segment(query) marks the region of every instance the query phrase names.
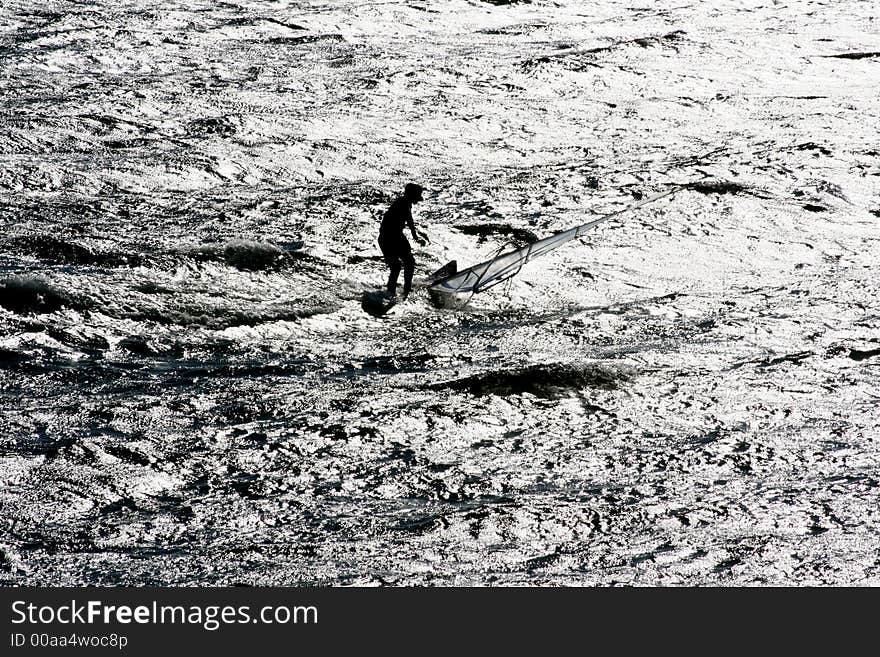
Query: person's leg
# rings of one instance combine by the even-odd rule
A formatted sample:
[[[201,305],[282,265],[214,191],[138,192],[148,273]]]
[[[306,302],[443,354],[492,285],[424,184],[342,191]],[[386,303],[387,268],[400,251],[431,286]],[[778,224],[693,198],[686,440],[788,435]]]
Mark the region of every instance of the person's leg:
[[[399,250],[392,241],[380,239],[379,244],[384,259],[390,270],[387,286],[387,292],[389,296],[395,296],[398,278],[401,270],[401,264]]]
[[[396,259],[389,263],[390,271],[387,286],[388,295],[392,297],[396,295],[396,291],[398,279],[401,269],[401,263],[399,259]]]
[[[403,296],[406,297],[410,293],[411,289],[415,266],[415,263],[411,248],[408,241],[404,237],[400,257],[403,263],[404,277],[404,285]]]

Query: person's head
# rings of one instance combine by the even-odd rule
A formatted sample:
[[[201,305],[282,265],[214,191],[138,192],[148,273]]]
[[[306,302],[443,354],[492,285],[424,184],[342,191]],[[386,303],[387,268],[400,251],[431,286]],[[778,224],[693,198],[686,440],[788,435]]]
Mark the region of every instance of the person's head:
[[[420,185],[413,183],[409,183],[405,185],[404,193],[404,197],[412,203],[414,204],[423,200],[422,195],[423,189]]]

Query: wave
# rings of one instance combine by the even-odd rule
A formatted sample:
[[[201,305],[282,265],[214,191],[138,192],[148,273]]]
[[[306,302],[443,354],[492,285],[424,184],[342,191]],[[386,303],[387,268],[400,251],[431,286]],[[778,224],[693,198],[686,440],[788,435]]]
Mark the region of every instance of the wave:
[[[297,250],[282,249],[276,245],[266,242],[239,239],[223,243],[210,244],[189,249],[183,249],[177,252],[189,255],[199,261],[212,261],[223,262],[230,266],[243,271],[261,271],[276,270],[289,266],[294,262],[308,258],[308,255]]]
[[[194,307],[182,309],[162,308],[152,308],[137,312],[124,314],[126,318],[141,321],[152,321],[162,325],[197,326],[218,330],[242,326],[252,326],[281,321],[294,321],[322,314],[332,313],[339,309],[340,304],[316,299],[314,300],[303,300],[300,305],[293,307],[286,305],[280,307],[239,309],[227,306],[205,307]]]
[[[16,314],[38,314],[51,313],[64,308],[82,309],[86,307],[83,302],[71,296],[40,277],[14,276],[0,282],[0,306]]]
[[[142,263],[143,259],[142,255],[111,252],[97,252],[81,244],[51,235],[45,234],[37,234],[10,238],[4,241],[3,248],[13,253],[32,256],[46,263],[59,264],[115,266],[135,266]]]

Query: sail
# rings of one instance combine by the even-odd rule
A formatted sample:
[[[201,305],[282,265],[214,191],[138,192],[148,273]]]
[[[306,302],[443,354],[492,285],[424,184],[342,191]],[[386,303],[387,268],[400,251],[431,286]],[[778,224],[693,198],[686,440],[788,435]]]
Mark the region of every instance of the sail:
[[[602,216],[594,220],[542,239],[518,249],[498,255],[492,259],[461,271],[431,285],[430,289],[448,294],[477,293],[506,280],[518,273],[524,264],[561,246],[566,243],[583,235],[598,224],[677,192],[681,188],[676,188],[642,200],[625,208]]]

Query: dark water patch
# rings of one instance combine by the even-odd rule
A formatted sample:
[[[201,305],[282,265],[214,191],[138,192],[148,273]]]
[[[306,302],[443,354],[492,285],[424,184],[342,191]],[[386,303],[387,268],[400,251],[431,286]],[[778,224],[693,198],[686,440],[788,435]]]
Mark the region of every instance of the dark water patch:
[[[880,355],[880,349],[858,350],[860,349],[850,349],[849,354],[849,358],[855,361],[862,361]]]
[[[26,354],[21,359],[5,361],[0,359],[0,369],[17,372],[33,376],[40,376],[53,384],[86,386],[99,385],[110,382],[122,381],[121,377],[141,368],[141,365],[114,362],[110,363],[104,361],[102,353],[93,354],[88,357],[71,360],[64,354],[59,354],[50,348],[43,348],[42,353]]]
[[[246,399],[236,398],[229,398],[217,404],[212,410],[216,420],[224,424],[233,425],[254,422],[261,422],[275,418],[279,413],[283,413],[285,409],[279,409],[274,403],[263,398],[250,397]],[[303,373],[306,369],[303,364],[294,364],[287,365],[285,374],[296,375]],[[277,376],[281,373],[278,366],[274,366],[276,371],[271,374]],[[266,434],[262,434],[264,443]]]
[[[345,370],[346,372],[357,373],[391,373],[424,371],[428,369],[429,365],[438,358],[432,354],[425,353],[409,355],[386,355],[371,357],[356,363],[349,363]]]
[[[830,156],[832,153],[828,148],[822,145],[817,144],[813,142],[806,142],[796,146],[794,150],[800,150],[802,151],[807,150],[816,151],[823,155]]]
[[[753,190],[739,183],[728,181],[696,181],[684,185],[684,189],[688,189],[705,194],[716,194],[720,195],[729,194],[752,194]]]
[[[386,205],[391,203],[400,194],[381,189],[366,187],[350,186],[352,187],[344,187],[327,198],[327,200],[334,200],[345,207],[356,206],[372,206],[380,208],[376,213],[377,221],[381,220],[381,216],[384,212]]]
[[[821,193],[825,193],[835,197],[846,202],[850,202],[843,189],[838,185],[828,181],[823,180],[818,182],[816,186],[817,191]]]
[[[264,483],[256,474],[241,472],[234,477],[228,480],[228,484],[231,489],[246,499],[264,499],[267,495],[263,485]]]
[[[0,282],[0,306],[12,312],[19,314],[40,314],[54,312],[64,308],[79,309],[84,309],[85,305],[57,288],[47,281],[37,278],[28,278],[12,277]]]
[[[438,478],[427,481],[427,490],[420,491],[420,495],[427,493],[428,498],[432,500],[457,504],[470,501],[474,499],[478,492],[472,487],[481,483],[476,477],[465,477],[462,482],[452,481]],[[445,518],[440,518],[446,527],[448,523]]]
[[[535,30],[544,26],[540,24],[521,24],[517,25],[494,28],[485,28],[476,31],[481,34],[492,35],[520,36],[529,34]]]
[[[403,520],[393,527],[392,530],[412,534],[420,535],[428,533],[442,526],[442,516],[438,515],[429,515],[427,516],[421,516]]]
[[[195,119],[189,122],[188,129],[189,134],[196,136],[218,135],[219,136],[232,136],[237,130],[236,126],[230,118],[225,116],[219,117],[208,117]]]
[[[713,429],[704,434],[694,436],[687,441],[696,445],[703,445],[712,443],[722,438],[723,437],[722,432],[718,429]]]
[[[345,39],[339,34],[310,34],[312,35],[292,36],[286,37],[282,36],[278,37],[273,37],[259,41],[266,43],[281,45],[295,45],[308,44],[322,42],[341,42]]]
[[[868,488],[876,488],[880,487],[880,480],[865,474],[848,474],[846,475],[834,475],[825,477],[825,481],[832,486],[839,484],[851,485],[858,484]]]
[[[28,361],[32,358],[30,355],[15,351],[3,348],[0,348],[0,368],[9,368]]]
[[[148,357],[160,356],[178,358],[184,355],[184,349],[180,346],[176,344],[164,344],[148,336],[138,335],[134,335],[125,338],[119,341],[118,346],[131,354]]]
[[[77,438],[70,435],[50,436],[43,426],[38,426],[35,435],[17,436],[8,447],[4,447],[4,451],[19,455],[34,456],[44,456],[50,459],[54,458],[77,443]]]
[[[399,461],[408,467],[411,467],[419,462],[418,456],[413,450],[398,443],[394,443],[388,455],[379,460],[387,462],[390,461]]]
[[[768,98],[782,98],[786,99],[807,100],[811,100],[826,99],[830,97],[826,95],[779,95],[777,96],[771,96]]]
[[[476,200],[468,200],[459,202],[459,207],[463,210],[469,211],[472,214],[480,218],[489,218],[500,219],[504,217],[489,203],[481,199]]]
[[[618,382],[627,378],[622,374],[591,365],[541,364],[514,369],[494,371],[429,385],[429,389],[440,390],[445,389],[468,392],[476,396],[496,395],[507,396],[528,393],[547,399],[557,399],[575,391],[587,388],[614,389],[618,387]]]
[[[76,201],[64,198],[35,201],[23,199],[18,202],[10,202],[0,203],[0,219],[5,219],[12,223],[18,222],[38,226],[48,220],[63,221],[64,232],[82,234],[92,222],[101,218],[103,211],[99,204],[94,202]]]
[[[95,259],[94,253],[89,249],[81,245],[48,235],[35,235],[8,239],[3,246],[14,253],[32,255],[45,261],[69,264],[92,264]]]
[[[551,553],[531,558],[526,561],[522,566],[527,572],[532,573],[536,570],[552,565],[555,562],[564,554],[558,546],[555,551]]]
[[[880,58],[880,51],[871,51],[867,52],[858,52],[842,53],[830,55],[825,55],[826,58],[833,58],[853,60],[857,60],[871,58]]]
[[[685,36],[686,32],[683,30],[677,30],[661,35],[635,38],[630,41],[623,42],[625,43],[631,42],[644,48],[657,44],[661,44],[665,42],[673,42],[681,40]]]
[[[878,208],[876,209],[868,211],[873,215],[877,217],[880,217],[880,208]]]
[[[42,550],[51,555],[62,554],[91,553],[98,553],[106,551],[97,546],[92,536],[84,529],[74,529],[60,524],[46,523],[37,529],[25,532],[20,538],[20,548],[27,551],[34,550]]]
[[[270,439],[266,433],[258,431],[252,432],[237,436],[237,440],[241,443],[247,444],[253,448],[258,448],[268,444]]]
[[[175,294],[178,292],[172,288],[166,287],[159,283],[152,281],[148,281],[146,282],[140,283],[133,286],[133,290],[146,294]]]
[[[98,515],[101,516],[115,515],[140,512],[138,505],[130,498],[120,498],[120,499],[101,506],[98,511]]]
[[[678,42],[686,33],[682,30],[676,30],[669,33],[614,41],[608,45],[589,48],[569,48],[524,61],[524,67],[529,68],[537,64],[542,64],[565,58],[581,58],[611,51],[619,47],[633,44],[645,48],[654,45]],[[583,65],[596,66],[600,65],[587,61],[581,61]]]
[[[713,569],[715,573],[722,573],[731,569],[744,563],[740,557],[732,557],[718,563]]]
[[[23,572],[14,553],[10,549],[0,546],[0,572],[11,573]],[[10,586],[13,584],[12,580],[0,580],[2,586]]]
[[[229,338],[214,336],[203,339],[197,346],[192,346],[192,351],[202,354],[202,359],[204,362],[206,354],[215,357],[221,356],[226,359],[233,354],[241,351],[241,346],[236,340]]]
[[[354,255],[347,258],[347,264],[360,264],[366,262],[384,262],[384,257],[380,255],[374,256],[368,256]]]
[[[306,30],[307,28],[298,24],[283,21],[267,16],[255,16],[253,17],[239,17],[227,19],[221,24],[223,27],[254,26],[262,22],[266,22],[278,25],[294,31]]]
[[[817,213],[829,211],[827,207],[820,205],[807,203],[802,206],[804,210],[811,212]]]
[[[102,449],[107,453],[114,457],[118,458],[124,462],[145,467],[152,465],[156,460],[132,447],[119,442],[111,442],[113,443],[102,444]]]
[[[510,238],[510,241],[516,246],[522,246],[534,242],[538,240],[538,236],[531,231],[524,229],[514,227],[508,224],[477,224],[473,225],[454,225],[453,228],[468,235],[474,235],[479,237],[478,243],[483,243],[490,236],[494,236],[498,235]]]
[[[786,363],[799,364],[806,359],[814,355],[812,351],[804,351],[771,358],[758,362],[758,367],[771,367],[779,364]]]
[[[275,416],[275,407],[253,400],[245,401],[232,400],[218,405],[212,410],[216,415],[217,419],[225,424],[242,424],[248,422],[258,422],[271,419]]]
[[[111,347],[109,343],[102,335],[80,335],[65,329],[53,326],[47,326],[45,329],[46,334],[64,345],[86,352],[100,353],[105,351]]]
[[[273,23],[291,30],[300,31],[306,30],[307,28],[301,25],[282,21],[271,17],[263,16],[258,19],[266,22]]]
[[[50,10],[42,9],[34,9],[32,10],[21,10],[16,12],[16,15],[26,17],[34,17],[43,19],[42,27],[46,27],[64,18],[65,14]]]
[[[122,150],[136,148],[142,148],[150,144],[153,140],[145,138],[130,138],[132,139],[120,140],[113,139],[109,140],[105,140],[101,143],[107,148],[113,150]]]

